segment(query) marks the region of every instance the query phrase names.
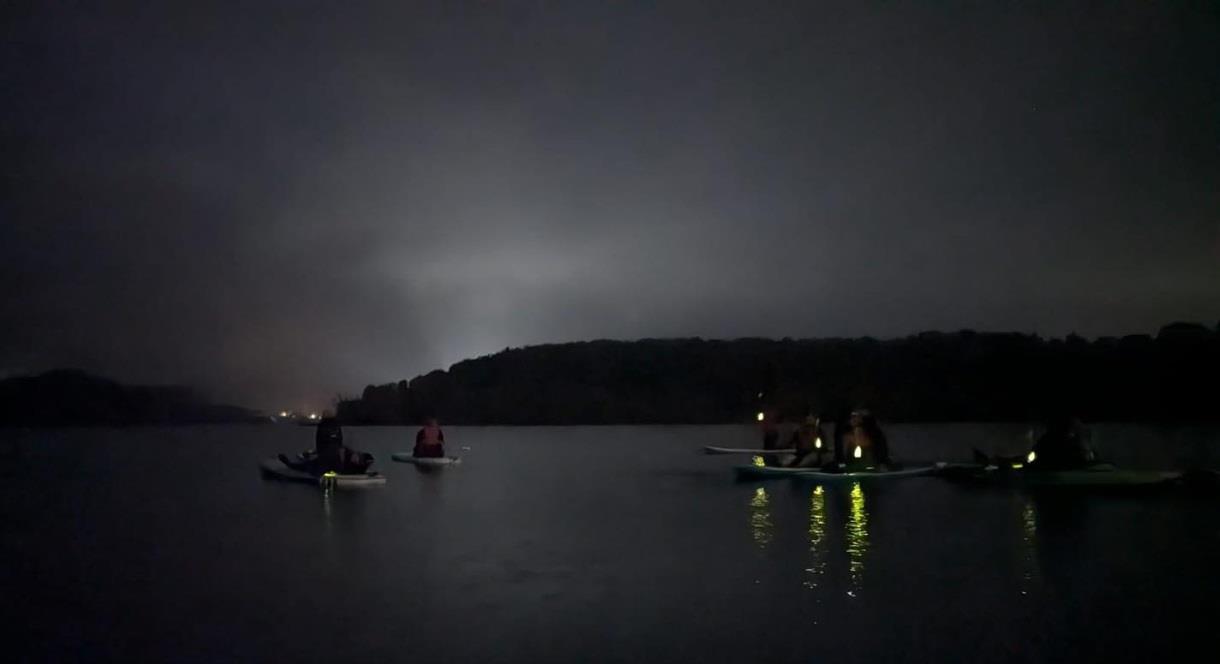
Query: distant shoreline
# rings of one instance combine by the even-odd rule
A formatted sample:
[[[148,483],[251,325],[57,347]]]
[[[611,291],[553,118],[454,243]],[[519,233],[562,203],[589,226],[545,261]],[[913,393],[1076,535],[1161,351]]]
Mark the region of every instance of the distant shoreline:
[[[477,425],[713,424],[749,421],[759,409],[795,420],[813,412],[832,419],[853,408],[868,408],[886,422],[1035,421],[1053,412],[1067,412],[1091,421],[1146,422],[1220,422],[1206,380],[1220,374],[1220,330],[1195,323],[1172,323],[1154,335],[1051,339],[1020,333],[928,332],[897,339],[647,339],[636,341],[592,341],[509,349],[396,383],[367,386],[359,397],[340,400],[336,414],[343,424],[412,424],[434,415],[444,422]]]
[[[928,332],[897,339],[647,339],[636,341],[590,341],[509,349],[396,383],[367,386],[359,397],[338,400],[334,410],[343,425],[413,425],[432,415],[445,424],[472,426],[727,425],[751,423],[759,410],[794,422],[814,413],[832,420],[853,408],[868,408],[885,423],[1032,422],[1056,411],[1094,422],[1205,424],[1220,421],[1209,380],[1220,374],[1220,330],[1195,323],[1172,323],[1153,336],[1048,339],[1019,333]],[[211,402],[185,386],[129,386],[75,370],[55,370],[38,375],[0,379],[0,427],[189,426],[227,424],[276,425],[268,413]],[[280,425],[310,424],[293,419]]]

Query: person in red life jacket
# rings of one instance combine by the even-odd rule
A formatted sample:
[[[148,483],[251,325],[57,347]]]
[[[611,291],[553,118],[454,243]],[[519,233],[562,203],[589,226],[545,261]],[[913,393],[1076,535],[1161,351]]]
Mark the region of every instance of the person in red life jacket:
[[[428,418],[422,428],[417,432],[413,455],[417,458],[437,458],[444,457],[444,434],[435,418]]]

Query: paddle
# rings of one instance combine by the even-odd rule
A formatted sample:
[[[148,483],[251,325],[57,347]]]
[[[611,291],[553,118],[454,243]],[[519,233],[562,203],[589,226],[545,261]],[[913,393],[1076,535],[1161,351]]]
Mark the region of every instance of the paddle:
[[[743,455],[788,455],[795,454],[796,450],[791,448],[770,450],[746,448],[732,448],[709,446],[705,446],[703,450],[705,454],[714,455],[734,454]]]

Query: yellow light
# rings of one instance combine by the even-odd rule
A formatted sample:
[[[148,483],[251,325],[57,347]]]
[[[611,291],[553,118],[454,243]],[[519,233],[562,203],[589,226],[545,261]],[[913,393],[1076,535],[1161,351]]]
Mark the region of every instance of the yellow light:
[[[311,413],[309,416],[309,419],[314,420],[316,420],[318,417],[319,416],[315,413]]]
[[[280,416],[280,417],[285,418],[289,417],[288,416],[288,412],[286,411],[281,411]]]
[[[1029,463],[1033,463],[1036,459],[1036,454],[1035,452],[1031,450],[1027,456],[1027,462]]]
[[[765,416],[763,412],[758,412],[756,418],[757,416],[757,421],[761,422],[764,421]]]
[[[822,445],[821,437],[817,437],[815,440],[815,448],[817,449],[821,449]]]
[[[1024,465],[1025,464],[1016,463],[1011,464],[1012,469],[1023,469]]]
[[[755,455],[757,456],[752,457],[752,462],[755,467],[764,467],[765,463],[763,457]]]
[[[854,450],[853,454],[854,458],[858,459],[862,458],[862,449],[858,444]]]
[[[333,471],[329,471],[325,473],[324,472],[323,477],[329,478],[332,478],[337,477],[337,473]]]

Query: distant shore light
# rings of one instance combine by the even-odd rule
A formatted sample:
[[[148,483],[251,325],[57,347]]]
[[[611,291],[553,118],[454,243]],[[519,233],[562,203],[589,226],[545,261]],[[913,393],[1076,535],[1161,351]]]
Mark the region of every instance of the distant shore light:
[[[287,418],[289,415],[290,414],[286,411],[281,411],[280,416],[281,417],[283,418]]]
[[[756,418],[757,416],[757,421],[761,422],[765,420],[765,416],[763,412],[758,412]]]

